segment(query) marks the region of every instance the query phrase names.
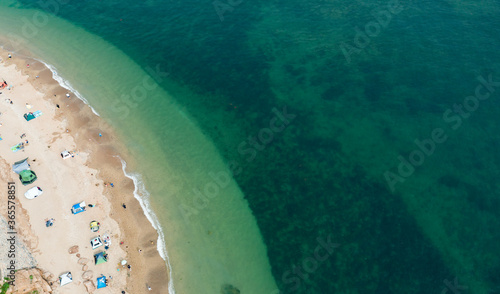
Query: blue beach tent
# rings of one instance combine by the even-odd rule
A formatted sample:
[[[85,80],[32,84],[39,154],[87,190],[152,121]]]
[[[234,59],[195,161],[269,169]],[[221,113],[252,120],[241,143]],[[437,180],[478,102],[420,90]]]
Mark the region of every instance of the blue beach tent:
[[[103,276],[97,278],[97,289],[103,288],[107,286],[106,282],[106,278],[103,274]]]

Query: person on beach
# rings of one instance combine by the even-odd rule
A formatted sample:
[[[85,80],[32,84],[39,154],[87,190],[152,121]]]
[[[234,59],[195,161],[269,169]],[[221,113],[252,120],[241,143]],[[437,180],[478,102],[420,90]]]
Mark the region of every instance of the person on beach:
[[[8,57],[10,60],[12,57],[12,56],[9,52]]]
[[[60,108],[59,104],[56,104],[56,107],[59,108]]]
[[[46,219],[46,227],[50,227],[53,226],[53,222],[56,220],[53,218],[49,219]]]
[[[70,98],[70,94],[68,93],[66,93],[66,97],[69,98]]]
[[[125,203],[122,203],[122,206],[125,210],[126,208],[126,207]]]

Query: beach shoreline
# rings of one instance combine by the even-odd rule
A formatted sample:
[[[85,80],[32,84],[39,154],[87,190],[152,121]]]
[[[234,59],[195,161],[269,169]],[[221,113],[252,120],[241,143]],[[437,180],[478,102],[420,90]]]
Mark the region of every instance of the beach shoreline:
[[[82,154],[87,154],[85,164],[88,169],[97,171],[86,179],[95,183],[96,189],[102,190],[101,195],[92,195],[92,201],[97,201],[101,207],[108,207],[109,217],[116,222],[120,232],[115,234],[120,236],[120,240],[114,240],[114,246],[119,246],[133,270],[127,270],[125,292],[130,293],[168,293],[168,280],[169,274],[167,264],[158,250],[158,233],[146,215],[141,205],[134,195],[135,187],[133,180],[124,174],[123,161],[133,160],[127,154],[126,148],[120,143],[112,129],[102,118],[98,117],[90,106],[63,87],[53,77],[53,72],[41,62],[25,55],[21,56],[11,52],[12,58],[8,57],[9,51],[2,49],[0,53],[0,66],[7,68],[14,66],[36,91],[43,93],[44,100],[54,113],[54,125],[65,125],[67,134],[56,134],[54,140],[64,135],[71,136],[77,151]],[[37,256],[43,255],[49,260],[46,264],[38,263],[42,268],[58,276],[60,272],[52,272],[50,266],[50,252],[38,252]],[[14,95],[8,95],[16,104],[20,103]],[[33,246],[32,251],[41,251],[39,247]],[[24,85],[14,85],[13,91]],[[148,291],[147,286],[151,287],[152,291]],[[42,236],[43,232],[35,232]],[[10,78],[3,76],[6,81]],[[6,133],[5,127],[1,130]],[[71,97],[66,97],[67,92]]]

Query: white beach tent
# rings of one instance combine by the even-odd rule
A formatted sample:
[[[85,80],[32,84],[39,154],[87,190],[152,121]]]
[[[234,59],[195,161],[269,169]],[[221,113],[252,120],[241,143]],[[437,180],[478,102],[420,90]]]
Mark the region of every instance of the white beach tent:
[[[61,152],[61,157],[64,159],[70,158],[71,156],[71,155],[68,151],[64,150],[66,151]]]
[[[37,186],[30,189],[24,194],[26,198],[31,200],[41,195],[42,195],[43,192],[41,188]]]
[[[71,272],[66,272],[68,273],[62,274],[63,275],[59,276],[60,286],[63,286],[72,282],[72,277]]]
[[[103,244],[100,237],[95,237],[97,238],[93,238],[90,242],[93,250],[94,249],[95,249],[103,245]]]

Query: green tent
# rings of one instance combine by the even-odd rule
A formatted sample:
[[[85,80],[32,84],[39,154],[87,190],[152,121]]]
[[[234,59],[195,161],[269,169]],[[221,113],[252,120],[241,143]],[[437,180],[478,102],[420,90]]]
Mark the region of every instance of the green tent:
[[[95,266],[96,265],[107,262],[107,258],[106,260],[107,254],[105,252],[101,252],[99,253],[94,255],[95,262]]]
[[[33,183],[37,178],[36,173],[30,170],[24,170],[19,173],[19,177],[23,185],[27,185]]]

